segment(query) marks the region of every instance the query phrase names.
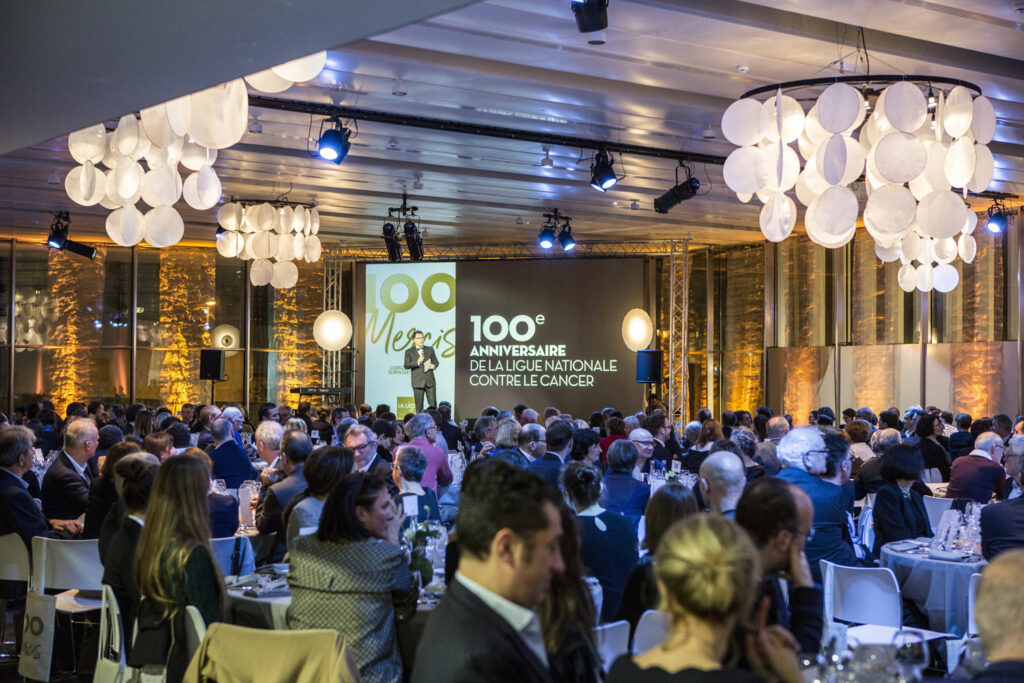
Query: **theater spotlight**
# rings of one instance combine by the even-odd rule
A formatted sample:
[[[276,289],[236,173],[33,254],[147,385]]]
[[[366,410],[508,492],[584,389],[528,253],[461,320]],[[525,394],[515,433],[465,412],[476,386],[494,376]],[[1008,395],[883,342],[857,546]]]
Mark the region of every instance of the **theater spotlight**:
[[[341,124],[340,120],[335,118],[325,120],[322,124],[321,134],[317,146],[317,153],[320,158],[340,164],[347,154],[351,145],[350,141],[351,131]],[[329,128],[324,129],[324,125],[330,125]]]
[[[70,223],[69,213],[65,211],[54,212],[54,218],[47,241],[48,247],[58,250],[64,250],[89,259],[94,259],[97,253],[96,248],[72,240],[68,238]]]
[[[696,195],[700,187],[700,181],[696,178],[692,177],[690,169],[681,163],[676,169],[676,185],[654,200],[654,208],[657,213],[666,214],[671,209],[680,203],[690,199]],[[678,171],[681,166],[686,172],[686,178],[683,182],[679,182]]]
[[[1008,221],[1008,215],[1005,207],[997,198],[987,211],[986,229],[990,232],[995,233],[1003,233],[1007,227]]]
[[[571,233],[571,228],[567,219],[563,224],[563,227],[558,236],[558,240],[564,251],[571,251],[576,248],[576,243]]]
[[[541,230],[538,236],[538,243],[541,248],[546,249],[552,249],[556,239],[554,229],[550,224],[546,224]]]
[[[422,239],[416,224],[413,220],[408,220],[404,226],[404,233],[410,259],[414,261],[422,261],[424,257]]]
[[[614,171],[612,159],[604,149],[600,149],[595,155],[591,170],[591,187],[601,192],[604,192],[611,188],[617,183],[618,179]]]
[[[398,235],[396,230],[394,224],[390,222],[386,222],[383,226],[383,238],[386,246],[389,262],[397,262],[401,261],[401,248]]]
[[[572,0],[571,7],[580,33],[590,33],[607,29],[608,25],[608,18],[607,14],[608,0]]]

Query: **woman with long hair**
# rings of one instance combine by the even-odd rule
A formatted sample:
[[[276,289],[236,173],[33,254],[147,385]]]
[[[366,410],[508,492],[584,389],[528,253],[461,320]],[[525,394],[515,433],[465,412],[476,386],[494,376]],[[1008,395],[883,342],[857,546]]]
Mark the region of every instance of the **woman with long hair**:
[[[167,664],[167,680],[179,681],[187,664],[184,612],[187,605],[196,607],[207,625],[220,620],[224,598],[223,578],[214,560],[210,544],[209,507],[207,497],[210,487],[210,467],[204,460],[186,453],[169,459],[161,465],[155,479],[136,553],[135,575],[141,599],[138,618],[139,630],[133,655],[133,666]]]
[[[134,422],[133,434],[141,441],[147,436],[154,432],[153,419],[153,414],[147,410],[143,410],[138,413]]]
[[[550,586],[547,595],[537,609],[550,668],[556,680],[580,683],[596,683],[602,680],[600,673],[600,660],[597,654],[593,634],[597,616],[590,588],[583,578],[584,572],[580,554],[580,539],[575,516],[567,505],[561,504],[560,511],[563,534],[560,540],[560,549],[564,567],[563,571],[552,573]]]
[[[358,666],[362,680],[368,683],[381,683],[402,680],[402,665],[397,642],[395,622],[413,614],[419,592],[412,582],[408,563],[398,541],[404,517],[396,506],[383,479],[362,473],[346,476],[327,496],[317,534],[297,537],[290,548],[290,569],[288,580],[293,597],[286,614],[289,629],[334,629],[344,636]]]
[[[306,461],[303,471],[307,484],[306,490],[293,497],[283,513],[283,520],[287,530],[287,544],[290,548],[303,529],[315,528],[319,526],[324,504],[329,494],[341,479],[352,472],[354,458],[351,450],[338,446],[333,447],[325,446],[314,450]]]

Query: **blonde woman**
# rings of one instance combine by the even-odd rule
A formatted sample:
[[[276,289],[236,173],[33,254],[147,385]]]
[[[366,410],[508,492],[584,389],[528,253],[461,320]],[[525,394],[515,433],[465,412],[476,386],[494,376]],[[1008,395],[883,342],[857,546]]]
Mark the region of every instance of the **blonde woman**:
[[[131,666],[167,666],[167,681],[179,681],[188,663],[187,642],[184,617],[185,607],[191,605],[197,608],[207,624],[220,620],[224,596],[223,580],[210,548],[209,511],[207,496],[210,486],[210,468],[207,462],[193,455],[184,454],[171,458],[160,466],[152,490],[135,556],[135,576],[141,599],[138,618],[138,631],[131,659]]]
[[[791,636],[779,627],[763,627],[764,609],[746,639],[746,654],[754,671],[726,667],[723,662],[732,633],[750,614],[760,571],[758,554],[745,532],[732,521],[718,515],[689,515],[670,528],[662,538],[655,559],[655,572],[664,608],[672,619],[669,634],[661,644],[633,658],[623,656],[614,663],[606,679],[607,683],[637,683],[665,681],[751,683],[764,680],[780,680],[788,683],[802,680]]]
[[[308,427],[305,421],[300,418],[290,418],[285,425],[285,431],[300,431],[303,433],[308,434]]]

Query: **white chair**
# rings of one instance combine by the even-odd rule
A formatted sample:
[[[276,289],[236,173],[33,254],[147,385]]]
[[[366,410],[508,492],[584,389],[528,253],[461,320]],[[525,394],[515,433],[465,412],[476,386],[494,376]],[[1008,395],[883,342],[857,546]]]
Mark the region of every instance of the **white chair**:
[[[868,549],[874,549],[875,533],[873,526],[873,507],[865,505],[860,514],[857,524],[857,535],[860,543]]]
[[[931,530],[934,534],[939,525],[943,513],[951,508],[954,499],[944,498],[939,498],[931,496],[923,496],[923,500]]]
[[[72,614],[101,609],[102,603],[100,597],[83,596],[82,591],[91,591],[98,594],[102,591],[102,578],[104,569],[99,557],[98,540],[65,540],[37,537],[32,538],[32,589],[42,592],[47,589],[64,589],[57,596],[57,611]]]
[[[125,642],[122,621],[118,603],[110,585],[103,585],[101,614],[97,661],[93,679],[94,683],[125,683],[132,678],[133,670],[126,666]]]
[[[967,636],[974,636],[979,634],[975,616],[975,610],[977,590],[982,575],[979,573],[973,573],[970,578],[967,602],[968,618],[968,627]]]
[[[642,514],[637,530],[637,538],[638,542],[639,556],[642,557],[650,552],[642,546],[646,535],[646,516]]]
[[[318,530],[318,526],[310,526],[306,527],[300,527],[298,534],[300,536],[306,536],[315,534]]]
[[[942,483],[942,476],[940,470],[937,468],[929,468],[922,470],[922,481],[927,484],[930,483]]]
[[[659,645],[668,635],[670,628],[670,620],[668,615],[664,612],[656,610],[646,610],[641,616],[637,624],[633,639],[632,654],[637,655]]]
[[[629,653],[629,621],[622,620],[598,625],[593,631],[598,653],[601,659],[603,669],[606,673],[617,657]]]
[[[866,492],[865,505],[873,508],[877,493],[869,493],[871,492],[867,493]]]
[[[822,559],[820,563],[823,578],[824,608],[827,627],[833,620],[855,624],[847,629],[847,638],[852,638],[865,645],[890,645],[895,632],[902,630],[913,630],[920,633],[926,640],[948,637],[948,634],[921,629],[905,629],[902,625],[902,608],[900,588],[894,573],[887,568],[849,567],[835,564]]]
[[[253,547],[248,536],[234,536],[225,538],[211,539],[210,543],[214,557],[224,576],[245,576],[255,572],[255,559]],[[237,568],[236,572],[231,570]]]
[[[205,637],[207,628],[202,616],[198,609],[191,605],[187,605],[185,611],[185,616],[188,650],[188,657],[190,661]]]
[[[28,582],[31,577],[31,565],[28,550],[20,536],[16,533],[0,536],[0,580],[19,582]],[[4,647],[6,640],[7,606],[7,600],[0,600],[0,648]],[[0,655],[0,662],[9,654],[3,651]]]

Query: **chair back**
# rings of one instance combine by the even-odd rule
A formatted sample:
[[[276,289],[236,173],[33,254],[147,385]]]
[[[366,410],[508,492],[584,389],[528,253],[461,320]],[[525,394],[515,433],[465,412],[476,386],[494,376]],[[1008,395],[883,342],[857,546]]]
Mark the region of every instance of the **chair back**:
[[[46,589],[66,590],[71,589],[101,591],[104,569],[99,557],[98,540],[66,540],[45,538],[37,536],[32,539],[32,588],[41,592]]]
[[[874,504],[877,494],[876,492],[868,492],[865,496],[865,506],[873,508]]]
[[[298,534],[300,536],[306,536],[315,534],[318,530],[318,526],[309,526],[305,527],[300,527]]]
[[[102,588],[102,596],[97,661],[93,679],[94,683],[124,683],[128,681],[130,671],[126,669],[125,642],[121,617],[118,603],[111,587],[104,584]]]
[[[233,536],[209,540],[215,560],[220,568],[223,576],[245,576],[255,572],[255,558],[253,548],[249,536]]]
[[[945,498],[939,498],[931,496],[922,496],[930,527],[934,534],[939,525],[942,516],[945,511],[950,509],[955,499]]]
[[[875,536],[875,532],[873,526],[873,507],[869,506],[865,506],[861,511],[857,524],[857,535],[860,543],[869,549],[874,548]]]
[[[820,560],[824,588],[825,614],[828,621],[836,620],[858,624],[868,624],[900,628],[902,623],[902,606],[899,586],[893,571],[886,568],[848,567],[834,564],[825,560]]]
[[[598,625],[594,630],[594,638],[598,653],[601,659],[603,670],[607,672],[614,660],[618,657],[629,652],[629,621],[622,620]]]
[[[20,536],[16,532],[0,536],[0,580],[13,581],[28,581],[31,576],[31,565],[28,550]]]
[[[670,629],[670,620],[667,613],[656,610],[646,610],[641,616],[637,624],[633,640],[632,653],[636,655],[656,647],[667,637]]]
[[[185,611],[185,624],[187,639],[188,653],[189,661],[199,648],[207,632],[207,628],[204,620],[198,609],[192,605],[187,605]]]
[[[967,601],[968,617],[968,636],[975,636],[979,633],[975,617],[976,598],[978,586],[982,575],[979,573],[973,573],[970,578]]]
[[[923,483],[942,483],[942,476],[940,470],[937,468],[927,468],[922,470],[921,474]]]

